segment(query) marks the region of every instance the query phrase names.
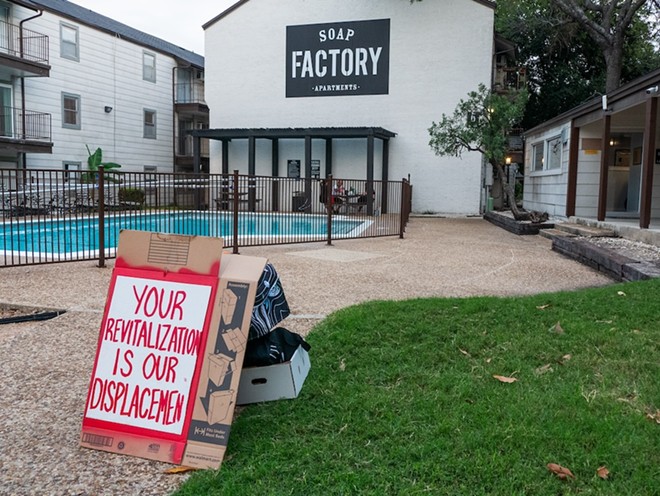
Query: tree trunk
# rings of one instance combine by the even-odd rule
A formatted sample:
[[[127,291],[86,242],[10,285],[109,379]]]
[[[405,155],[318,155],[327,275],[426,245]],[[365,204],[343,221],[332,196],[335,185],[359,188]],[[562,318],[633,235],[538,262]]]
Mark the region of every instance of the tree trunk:
[[[514,188],[509,183],[501,164],[495,160],[491,160],[490,163],[497,171],[501,179],[502,185],[507,197],[514,219],[518,221],[529,221],[533,223],[542,223],[548,220],[549,216],[546,212],[528,211],[518,208],[516,201]]]
[[[622,59],[623,45],[618,45],[612,47],[604,53],[606,65],[606,93],[610,93],[618,88],[620,85],[622,69]]]

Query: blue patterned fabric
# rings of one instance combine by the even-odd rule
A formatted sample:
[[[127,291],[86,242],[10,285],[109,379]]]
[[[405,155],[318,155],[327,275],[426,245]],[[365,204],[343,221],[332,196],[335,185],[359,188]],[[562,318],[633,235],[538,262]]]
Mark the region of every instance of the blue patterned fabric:
[[[280,322],[290,314],[290,310],[278,275],[272,264],[268,263],[265,267],[263,273],[258,282],[254,305],[248,337],[249,341],[266,335]]]

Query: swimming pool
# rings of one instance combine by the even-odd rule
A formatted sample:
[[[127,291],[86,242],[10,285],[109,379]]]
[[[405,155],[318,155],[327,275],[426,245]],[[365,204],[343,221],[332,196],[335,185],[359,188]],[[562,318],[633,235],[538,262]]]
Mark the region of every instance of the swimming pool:
[[[86,217],[71,219],[41,219],[37,222],[28,220],[0,223],[0,252],[30,252],[57,256],[98,251],[98,217]],[[120,229],[130,229],[177,234],[222,237],[226,240],[233,237],[233,212],[178,211],[152,214],[137,213],[107,216],[104,223],[105,247],[112,255],[117,245]],[[327,235],[327,217],[323,215],[312,215],[240,212],[239,216],[238,233],[239,238],[260,238],[267,242],[268,238],[279,237],[284,242],[288,240],[307,241],[323,240]],[[354,237],[365,229],[368,222],[337,217],[332,221],[332,237]]]

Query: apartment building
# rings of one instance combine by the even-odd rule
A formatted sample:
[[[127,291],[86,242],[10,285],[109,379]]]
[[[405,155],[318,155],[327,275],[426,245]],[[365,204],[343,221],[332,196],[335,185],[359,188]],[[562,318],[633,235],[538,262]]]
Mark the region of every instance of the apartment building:
[[[194,168],[192,142],[189,131],[208,127],[209,109],[204,100],[204,57],[65,0],[0,0],[0,168],[85,169],[89,148],[93,151],[100,146],[105,160],[120,163],[124,171],[192,172]],[[199,168],[208,171],[208,149],[203,143]]]
[[[195,135],[211,139],[211,171],[216,172],[238,170],[249,174],[290,176],[289,164],[300,164],[301,179],[324,177],[331,172],[336,177],[372,180],[398,180],[409,175],[414,185],[413,210],[454,214],[477,214],[483,202],[484,165],[480,153],[465,153],[461,158],[436,156],[430,148],[428,128],[444,114],[452,114],[457,103],[481,83],[490,85],[493,78],[494,34],[494,3],[483,0],[457,0],[420,2],[356,0],[266,2],[254,0],[241,0],[205,24],[207,99],[212,110],[210,128]]]

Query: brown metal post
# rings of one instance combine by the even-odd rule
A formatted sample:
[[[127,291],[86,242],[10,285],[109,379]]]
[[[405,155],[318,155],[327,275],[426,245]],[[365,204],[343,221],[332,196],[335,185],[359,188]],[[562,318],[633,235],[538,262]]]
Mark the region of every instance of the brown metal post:
[[[647,229],[650,227],[654,168],[655,161],[656,135],[657,121],[658,97],[648,99],[646,106],[643,157],[643,165],[641,190],[640,221],[640,228]]]
[[[401,196],[400,207],[400,218],[399,235],[400,239],[404,238],[405,225],[406,221],[406,215],[405,211],[407,208],[407,192],[408,190],[407,185],[407,181],[404,177],[402,180]]]
[[[105,202],[104,187],[104,167],[99,165],[98,172],[98,236],[99,258],[98,266],[101,268],[105,268],[105,238],[104,221],[105,213],[104,206]]]
[[[238,241],[239,229],[239,171],[234,169],[233,178],[233,206],[234,210],[233,215],[233,254],[239,254],[239,247]]]
[[[575,216],[576,206],[577,183],[578,171],[579,149],[579,144],[580,128],[575,125],[574,121],[571,126],[568,172],[568,179],[566,199],[566,216],[569,217]]]
[[[327,244],[328,246],[332,245],[332,210],[333,206],[332,188],[332,184],[333,180],[331,174],[326,177],[325,186],[325,196],[324,196],[326,200],[325,204],[327,212]]]
[[[609,143],[610,139],[611,121],[611,117],[609,114],[604,117],[604,122],[602,138],[602,148],[600,170],[600,176],[597,219],[599,221],[604,221],[606,216],[607,200],[608,178],[609,159],[611,152],[611,147]]]

